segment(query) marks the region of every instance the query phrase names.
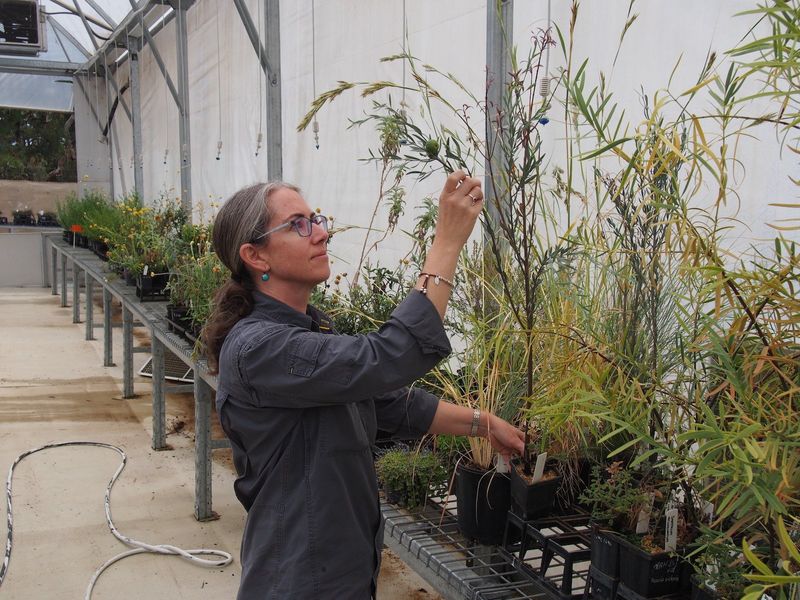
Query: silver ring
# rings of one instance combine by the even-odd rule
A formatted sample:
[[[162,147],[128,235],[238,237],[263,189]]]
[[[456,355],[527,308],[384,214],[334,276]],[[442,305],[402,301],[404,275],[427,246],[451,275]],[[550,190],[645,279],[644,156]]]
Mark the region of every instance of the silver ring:
[[[469,193],[466,195],[472,199],[472,205],[474,205],[480,200],[471,193]]]

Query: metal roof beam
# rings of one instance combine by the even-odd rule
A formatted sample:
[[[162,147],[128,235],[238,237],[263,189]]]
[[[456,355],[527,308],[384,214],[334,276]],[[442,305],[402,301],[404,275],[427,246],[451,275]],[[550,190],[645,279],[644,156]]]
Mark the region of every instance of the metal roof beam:
[[[267,53],[261,41],[255,24],[254,23],[244,0],[233,0],[246,32],[260,61],[261,65],[266,77],[270,80],[273,76],[273,71],[270,66]]]
[[[89,25],[88,19],[85,14],[80,5],[78,0],[73,0],[76,8],[83,24],[89,36],[95,50],[95,51],[99,51],[99,46],[97,42],[96,36],[94,32]]]
[[[118,24],[93,0],[86,0],[87,4],[91,6],[100,17],[104,19],[112,29],[116,29]]]
[[[55,4],[67,10],[75,15],[80,17],[79,13],[75,6],[67,4],[61,0],[50,0]],[[110,32],[113,32],[113,27],[111,27],[105,23],[96,19],[90,15],[86,17],[88,21]]]
[[[11,73],[22,73],[36,75],[66,75],[71,77],[74,72],[82,68],[80,63],[53,61],[33,59],[23,59],[0,56],[0,72]]]
[[[48,22],[52,25],[55,34],[58,40],[63,36],[68,41],[87,59],[92,56],[75,37],[61,25],[57,19],[49,18],[48,16]],[[65,49],[64,48],[65,54],[68,54]]]

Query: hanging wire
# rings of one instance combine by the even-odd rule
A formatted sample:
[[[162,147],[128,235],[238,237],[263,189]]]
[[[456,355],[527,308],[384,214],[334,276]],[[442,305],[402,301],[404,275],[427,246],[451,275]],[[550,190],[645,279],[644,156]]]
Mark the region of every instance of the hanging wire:
[[[219,134],[218,132],[217,152],[216,159],[218,162],[221,158],[221,154],[223,145],[222,136],[222,97],[221,74],[221,67],[222,55],[220,51],[220,18],[219,3],[217,3],[216,33],[217,37],[217,58],[218,100],[218,117],[219,121],[218,126]]]
[[[407,60],[405,57],[402,62],[402,87],[400,107],[400,113],[404,119],[407,114],[406,91],[406,64]],[[404,55],[406,55],[408,51],[407,47],[408,31],[406,4],[406,0],[403,0],[402,6],[403,16],[402,50]]]
[[[258,62],[257,67],[259,98],[258,106],[259,116],[259,123],[255,156],[258,156],[262,145],[263,137],[263,115],[262,76],[263,72],[262,63],[262,31],[261,29],[263,20],[262,15],[262,0],[257,0],[258,28]]]
[[[129,28],[126,27],[125,33],[126,43],[126,47],[128,55],[128,83],[130,87],[132,80],[132,56],[130,44]],[[131,152],[130,168],[133,169],[135,168],[135,159],[136,161],[135,151]],[[135,181],[135,174],[134,179]]]
[[[547,102],[550,90],[550,80],[549,69],[551,45],[549,42],[550,40],[550,30],[552,26],[551,13],[551,0],[548,0],[547,9],[547,25],[545,37],[545,70],[544,75],[540,80],[540,88],[539,93],[542,98],[543,104]]]
[[[99,90],[99,78],[97,61],[95,61],[94,66],[93,98],[95,102],[93,102],[96,112],[98,120],[98,126],[100,133],[98,140],[101,143],[106,143],[106,138],[103,132],[103,125],[101,117],[104,113],[101,109],[100,105]]]
[[[316,48],[315,43],[316,39],[315,16],[315,0],[311,0],[312,24],[312,85],[313,97],[315,100],[317,96],[316,85]],[[315,113],[312,123],[312,129],[314,136],[316,150],[319,149],[319,125]]]

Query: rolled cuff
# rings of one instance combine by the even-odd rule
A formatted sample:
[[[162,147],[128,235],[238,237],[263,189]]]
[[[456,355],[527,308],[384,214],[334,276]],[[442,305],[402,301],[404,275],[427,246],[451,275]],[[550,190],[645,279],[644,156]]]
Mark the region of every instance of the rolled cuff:
[[[436,354],[443,358],[449,355],[452,350],[449,340],[446,335],[442,321],[435,307],[427,297],[417,290],[413,290],[393,312],[392,317],[399,321],[415,339],[424,354]]]

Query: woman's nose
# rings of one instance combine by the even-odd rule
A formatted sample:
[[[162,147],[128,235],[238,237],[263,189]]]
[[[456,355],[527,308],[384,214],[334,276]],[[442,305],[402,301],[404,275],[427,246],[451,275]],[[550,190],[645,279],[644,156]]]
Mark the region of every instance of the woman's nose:
[[[311,235],[313,243],[319,243],[323,242],[327,240],[329,236],[327,229],[320,224],[314,223],[312,221],[312,231]]]

